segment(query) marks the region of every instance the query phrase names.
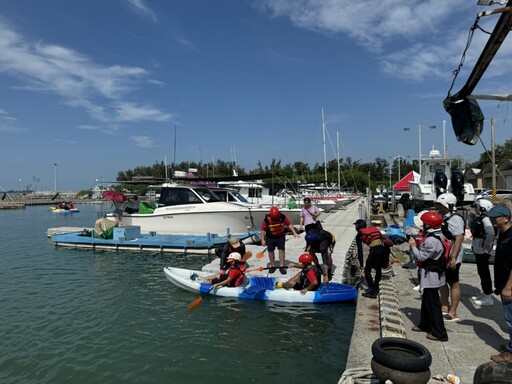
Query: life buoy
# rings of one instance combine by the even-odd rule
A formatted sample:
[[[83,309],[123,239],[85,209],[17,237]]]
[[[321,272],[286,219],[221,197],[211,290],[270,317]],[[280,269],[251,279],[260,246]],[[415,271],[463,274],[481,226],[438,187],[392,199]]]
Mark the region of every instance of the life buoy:
[[[372,350],[373,358],[379,363],[389,368],[404,372],[423,372],[429,369],[432,359],[430,352],[422,345],[414,341],[401,338],[389,337],[377,339],[372,345]]]

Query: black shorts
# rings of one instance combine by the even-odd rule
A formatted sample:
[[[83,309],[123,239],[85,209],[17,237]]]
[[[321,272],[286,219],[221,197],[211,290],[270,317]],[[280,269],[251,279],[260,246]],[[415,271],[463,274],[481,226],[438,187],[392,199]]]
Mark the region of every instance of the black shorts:
[[[461,263],[457,263],[455,269],[449,269],[447,268],[445,272],[446,283],[451,284],[459,282],[459,273],[461,265]]]
[[[225,281],[228,277],[228,274],[224,274],[219,277],[221,278],[216,278],[212,280],[212,285],[215,284]]]
[[[279,250],[285,250],[285,243],[286,239],[285,236],[277,238],[274,238],[266,236],[265,238],[266,244],[267,242],[268,251],[273,251],[277,248]]]

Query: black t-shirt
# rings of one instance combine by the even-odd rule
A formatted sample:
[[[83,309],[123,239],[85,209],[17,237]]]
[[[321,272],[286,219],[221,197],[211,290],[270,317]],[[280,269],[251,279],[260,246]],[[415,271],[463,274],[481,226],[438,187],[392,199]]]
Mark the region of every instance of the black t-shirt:
[[[496,249],[494,264],[495,286],[498,293],[501,293],[507,282],[510,274],[512,270],[512,226],[506,232],[500,233],[498,239]]]

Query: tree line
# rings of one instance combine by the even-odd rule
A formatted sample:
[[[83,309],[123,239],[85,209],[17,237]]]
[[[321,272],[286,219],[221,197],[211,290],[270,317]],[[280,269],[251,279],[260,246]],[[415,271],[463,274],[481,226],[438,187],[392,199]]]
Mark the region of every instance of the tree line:
[[[362,162],[349,157],[340,159],[339,173],[337,159],[328,161],[325,167],[323,163],[316,163],[312,165],[299,161],[284,165],[280,159],[272,159],[269,165],[263,165],[259,160],[256,169],[246,170],[235,163],[221,160],[206,163],[185,161],[175,164],[167,165],[163,162],[157,162],[150,166],[139,166],[133,169],[118,172],[116,180],[122,184],[120,188],[142,191],[145,187],[141,185],[126,184],[122,182],[130,182],[137,178],[150,178],[159,179],[172,178],[174,171],[186,171],[191,168],[196,169],[201,176],[209,178],[220,178],[234,175],[234,171],[240,176],[255,175],[255,179],[260,174],[273,174],[278,181],[284,185],[300,183],[325,183],[325,168],[327,172],[327,182],[331,185],[337,185],[339,180],[340,188],[357,192],[364,192],[369,185],[373,191],[379,185],[389,186],[394,184],[402,177],[411,171],[418,171],[418,160],[399,156],[392,158],[376,157],[373,162]],[[492,152],[488,150],[481,154],[479,159],[473,163],[468,163],[459,157],[452,158],[455,167],[464,171],[470,168],[481,168],[490,162]],[[512,159],[512,139],[508,139],[504,144],[496,145],[495,154],[497,164],[506,159]],[[277,180],[263,179],[267,182],[275,181]]]

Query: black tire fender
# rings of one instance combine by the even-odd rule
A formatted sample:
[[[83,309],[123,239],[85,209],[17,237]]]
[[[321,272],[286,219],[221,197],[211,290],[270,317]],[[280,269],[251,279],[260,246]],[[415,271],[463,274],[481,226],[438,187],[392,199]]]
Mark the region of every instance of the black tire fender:
[[[382,365],[389,368],[404,372],[423,372],[429,369],[432,361],[431,355],[427,348],[420,344],[414,341],[401,338],[389,337],[385,337],[376,340],[372,345],[372,353],[375,360]]]

